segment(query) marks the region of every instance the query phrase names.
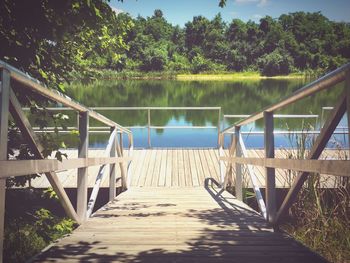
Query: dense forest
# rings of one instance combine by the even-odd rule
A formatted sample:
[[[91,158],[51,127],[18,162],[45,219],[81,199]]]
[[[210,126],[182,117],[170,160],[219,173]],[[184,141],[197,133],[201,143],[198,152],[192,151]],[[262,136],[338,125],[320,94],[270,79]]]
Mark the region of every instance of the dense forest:
[[[105,1],[66,0],[59,3],[39,0],[28,2],[5,0],[0,7],[0,58],[40,79],[50,86],[62,89],[63,83],[78,78],[94,78],[96,73],[106,69],[127,72],[134,71],[147,72],[151,71],[185,73],[240,71],[259,71],[266,76],[288,74],[292,72],[310,72],[323,73],[346,63],[350,57],[350,27],[348,23],[331,21],[319,12],[315,13],[296,12],[282,15],[276,19],[268,16],[261,18],[259,24],[252,21],[244,22],[235,18],[227,24],[218,13],[211,21],[203,16],[196,16],[182,27],[172,25],[166,19],[161,10],[155,10],[153,16],[132,18],[129,14],[121,13],[117,15]]]
[[[198,73],[206,71],[259,71],[266,76],[286,74],[296,71],[315,70],[331,70],[348,61],[350,57],[350,24],[333,22],[320,13],[309,13],[299,12],[282,15],[276,20],[269,16],[262,18],[258,24],[252,21],[244,22],[238,19],[234,19],[228,24],[224,22],[219,13],[211,20],[201,16],[195,16],[192,21],[187,22],[184,28],[173,26],[166,21],[161,10],[155,10],[153,16],[145,18],[139,16],[135,19],[124,13],[118,14],[117,21],[126,21],[134,26],[127,33],[126,42],[129,47],[115,68],[119,70],[128,69],[128,70],[159,71],[166,70]],[[105,58],[95,61],[94,67],[110,67]]]

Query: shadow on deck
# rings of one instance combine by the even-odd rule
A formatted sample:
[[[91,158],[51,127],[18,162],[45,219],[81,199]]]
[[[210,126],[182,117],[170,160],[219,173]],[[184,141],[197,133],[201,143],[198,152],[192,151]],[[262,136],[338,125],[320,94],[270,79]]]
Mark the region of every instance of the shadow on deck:
[[[108,204],[97,212],[91,219],[81,226],[70,235],[60,240],[32,261],[35,262],[171,262],[327,262],[301,245],[285,234],[274,232],[260,215],[228,193],[210,184],[208,177],[204,188],[133,188],[118,196],[115,201]]]

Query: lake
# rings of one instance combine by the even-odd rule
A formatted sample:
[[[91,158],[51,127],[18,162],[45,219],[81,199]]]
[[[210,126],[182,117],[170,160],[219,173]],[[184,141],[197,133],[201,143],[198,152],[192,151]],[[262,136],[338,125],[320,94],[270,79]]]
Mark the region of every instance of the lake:
[[[223,115],[234,115],[251,114],[262,109],[267,106],[274,103],[310,82],[310,79],[295,78],[297,79],[262,79],[230,81],[189,81],[167,80],[107,80],[99,81],[86,85],[72,85],[66,88],[67,94],[76,100],[89,107],[221,107],[221,114],[220,129],[225,128],[236,122],[240,118],[227,118],[223,120]],[[217,147],[217,131],[219,113],[218,109],[212,110],[197,110],[151,110],[151,125],[163,128],[151,129],[151,147]],[[314,129],[330,111],[321,109],[324,107],[334,106],[343,87],[343,83],[328,91],[323,91],[290,106],[274,114],[300,114],[305,115],[310,114],[320,116],[316,118],[279,118],[275,120],[275,128],[280,131]],[[148,123],[148,110],[96,110],[123,126],[134,126],[133,130],[135,147],[148,147],[148,131],[146,127]],[[263,148],[263,138],[261,134],[253,134],[263,130],[263,124],[261,120],[241,128],[243,132],[248,132],[244,136],[248,147]],[[108,135],[100,133],[90,135],[90,147],[100,148],[105,146]],[[281,135],[275,135],[276,146],[287,147],[295,144],[295,136]],[[174,126],[205,126],[205,129],[191,128],[174,129]],[[336,135],[334,139],[345,143],[344,135]],[[90,126],[102,126],[99,124],[91,121]],[[345,126],[346,120],[342,120],[341,126]],[[73,120],[77,119],[72,115]]]

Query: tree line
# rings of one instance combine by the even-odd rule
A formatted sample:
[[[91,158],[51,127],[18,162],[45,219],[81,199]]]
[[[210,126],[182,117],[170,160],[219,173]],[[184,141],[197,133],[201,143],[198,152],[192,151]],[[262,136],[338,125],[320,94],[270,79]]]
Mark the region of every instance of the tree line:
[[[319,12],[312,13],[298,12],[282,15],[277,19],[267,16],[261,18],[259,24],[252,21],[244,22],[238,19],[234,19],[229,23],[224,22],[219,13],[211,20],[201,16],[196,16],[183,27],[171,25],[165,18],[161,10],[155,10],[152,16],[145,18],[140,16],[133,18],[128,14],[122,13],[117,16],[117,23],[128,23],[134,25],[127,31],[125,40],[128,47],[127,51],[122,55],[119,63],[115,65],[115,69],[122,70],[161,71],[165,70],[197,73],[201,72],[230,71],[259,71],[266,76],[280,75],[309,70],[322,72],[331,70],[347,62],[350,57],[350,27],[348,23],[331,21]],[[96,67],[110,67],[101,59],[94,62]]]
[[[319,12],[313,13],[297,12],[283,15],[275,19],[269,16],[262,17],[259,23],[252,21],[244,22],[236,18],[227,24],[219,14],[210,20],[202,16],[196,16],[183,27],[173,25],[167,21],[161,10],[155,10],[153,16],[132,18],[127,12],[116,15],[105,0],[64,0],[59,2],[39,0],[28,1],[12,0],[4,0],[0,7],[0,59],[28,72],[48,85],[62,90],[63,83],[79,78],[96,78],[96,69],[108,69],[120,71],[138,71],[142,72],[159,71],[191,73],[237,71],[258,71],[267,76],[309,71],[322,73],[333,69],[347,62],[350,57],[350,23],[331,21]],[[218,1],[222,6],[225,1]]]

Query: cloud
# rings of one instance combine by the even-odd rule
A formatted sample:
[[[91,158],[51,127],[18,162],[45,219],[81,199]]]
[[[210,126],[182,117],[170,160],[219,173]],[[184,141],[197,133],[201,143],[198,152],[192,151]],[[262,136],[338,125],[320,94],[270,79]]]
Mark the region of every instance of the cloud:
[[[262,7],[267,5],[269,4],[269,0],[235,0],[233,1],[237,4],[253,4],[251,3],[257,4],[258,7]]]
[[[116,8],[112,6],[111,7],[112,11],[114,11],[117,16],[119,13],[123,13],[124,11],[120,9]]]

